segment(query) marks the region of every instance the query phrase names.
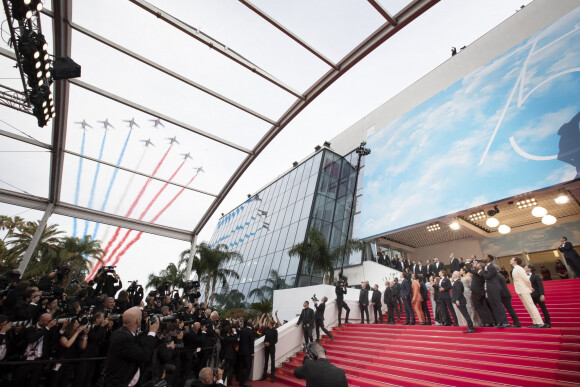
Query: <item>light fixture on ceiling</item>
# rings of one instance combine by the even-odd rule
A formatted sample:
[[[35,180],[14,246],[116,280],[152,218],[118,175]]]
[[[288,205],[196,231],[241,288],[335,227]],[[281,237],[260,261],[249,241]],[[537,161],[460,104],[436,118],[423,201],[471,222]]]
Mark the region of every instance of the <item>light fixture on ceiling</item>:
[[[471,214],[468,216],[469,220],[474,221],[486,218],[485,212],[484,211],[481,211]]]
[[[543,217],[548,214],[546,213],[548,212],[544,207],[536,206],[538,207],[534,207],[532,211],[532,215],[535,217]]]
[[[427,230],[430,232],[438,230],[440,230],[440,227],[439,223],[435,223],[427,226]]]
[[[505,225],[500,225],[498,229],[498,232],[502,234],[506,234],[510,232],[511,230],[511,228],[509,226]]]
[[[460,229],[460,225],[458,221],[456,220],[455,220],[451,223],[450,223],[449,227],[453,230],[458,230]]]
[[[494,228],[498,226],[499,224],[499,220],[493,217],[492,218],[488,218],[486,221],[486,225],[489,227]]]
[[[544,223],[546,225],[552,225],[556,223],[557,222],[557,218],[551,215],[544,215],[546,216],[542,217],[542,223]]]
[[[569,198],[568,195],[562,194],[555,198],[555,202],[558,204],[566,204],[569,202]]]
[[[535,198],[530,198],[515,202],[519,209],[535,206],[537,205]]]
[[[491,217],[492,217],[498,214],[500,211],[497,206],[494,206],[494,208],[490,210],[487,211],[487,215]]]

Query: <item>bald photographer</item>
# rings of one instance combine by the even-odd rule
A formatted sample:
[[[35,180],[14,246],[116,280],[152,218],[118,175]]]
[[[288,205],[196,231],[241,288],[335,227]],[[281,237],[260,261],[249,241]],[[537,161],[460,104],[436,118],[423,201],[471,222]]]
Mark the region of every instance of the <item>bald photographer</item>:
[[[326,357],[326,352],[322,345],[318,343],[312,343],[307,346],[306,353],[302,366],[298,367],[294,370],[294,376],[299,379],[306,379],[306,387],[343,387],[348,386],[348,382],[346,378],[345,371],[331,364]]]

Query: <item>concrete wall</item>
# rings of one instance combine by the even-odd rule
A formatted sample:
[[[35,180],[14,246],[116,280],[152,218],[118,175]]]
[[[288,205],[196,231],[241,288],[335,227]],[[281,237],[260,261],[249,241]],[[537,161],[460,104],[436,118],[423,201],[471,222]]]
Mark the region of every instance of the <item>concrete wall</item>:
[[[483,254],[480,241],[474,238],[467,238],[446,243],[443,243],[420,248],[415,248],[414,252],[409,252],[408,255],[411,260],[421,260],[424,264],[427,259],[433,261],[433,257],[438,257],[441,262],[448,264],[450,260],[449,257],[450,253],[454,253],[456,258],[457,257],[469,258],[473,253],[479,258],[481,258]]]

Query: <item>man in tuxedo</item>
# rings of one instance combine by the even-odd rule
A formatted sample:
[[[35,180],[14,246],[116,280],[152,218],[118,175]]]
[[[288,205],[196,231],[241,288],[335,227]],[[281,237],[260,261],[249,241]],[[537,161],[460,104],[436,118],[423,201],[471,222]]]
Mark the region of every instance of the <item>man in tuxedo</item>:
[[[150,361],[156,344],[155,336],[159,326],[159,320],[150,325],[148,335],[141,340],[135,336],[137,330],[141,325],[142,313],[140,307],[133,307],[124,312],[122,318],[123,322],[123,326],[115,331],[111,336],[104,372],[105,386],[109,387],[116,386],[131,386],[136,385],[141,374],[140,366]]]
[[[305,347],[309,342],[313,342],[312,332],[314,321],[314,312],[309,306],[309,301],[304,301],[303,306],[303,310],[302,310],[298,321],[296,325],[298,327],[302,322],[303,336],[304,334]]]
[[[450,269],[453,274],[455,271],[459,271],[461,269],[460,262],[456,257],[455,259],[454,253],[451,253],[449,257],[450,259]]]
[[[240,387],[250,387],[247,383],[252,367],[252,357],[254,354],[254,342],[256,335],[249,321],[244,319],[244,325],[240,332],[239,336],[238,359],[239,364],[238,373],[238,377],[237,377]],[[310,311],[312,319],[314,314],[312,309],[308,308],[308,302],[305,302],[306,308]],[[310,338],[312,339],[312,332],[310,329]]]
[[[501,285],[501,301],[504,307],[514,323],[513,327],[518,328],[522,328],[518,317],[513,307],[512,302],[512,295],[507,286],[507,282],[504,276],[498,273],[498,277]]]
[[[535,305],[539,305],[542,310],[545,322],[544,327],[549,329],[551,326],[551,321],[550,316],[545,304],[545,297],[543,284],[541,278],[535,273],[535,269],[533,265],[528,265],[524,267],[526,273],[529,277],[533,290],[532,294],[531,292],[532,299]]]
[[[427,275],[427,270],[425,266],[423,266],[421,261],[418,261],[415,269],[414,274],[419,275],[423,275],[425,278]]]
[[[448,324],[450,325],[449,316],[450,314],[453,319],[453,326],[459,326],[457,316],[453,307],[450,292],[452,290],[452,286],[451,282],[447,276],[447,272],[444,270],[440,270],[439,273],[440,279],[439,283],[434,285],[439,291],[440,300],[445,308],[443,308],[444,319],[446,319]]]
[[[485,260],[486,265],[482,268],[478,263],[473,266],[477,273],[485,279],[485,283],[487,296],[487,299],[498,327],[505,328],[510,326],[508,322],[506,312],[502,303],[502,288],[499,276],[503,277],[498,272],[494,264],[493,263],[494,257],[487,253]]]
[[[452,287],[452,302],[457,305],[459,310],[467,322],[468,328],[464,333],[475,333],[474,325],[469,314],[467,310],[466,303],[466,299],[464,295],[464,285],[460,279],[460,275],[459,271],[455,271],[452,275],[453,284]]]
[[[485,280],[477,271],[473,269],[473,265],[477,264],[476,256],[472,254],[471,261],[467,263],[464,269],[467,272],[472,274],[471,290],[472,302],[475,310],[478,314],[482,322],[482,327],[490,327],[495,325],[494,317],[488,305],[485,289]]]
[[[563,236],[560,241],[561,245],[557,248],[563,255],[570,268],[574,271],[576,278],[580,278],[580,256],[575,250],[572,244],[568,242],[567,237]]]
[[[405,264],[404,264],[403,260],[398,260],[400,259],[396,258],[395,259],[393,267],[396,270],[401,271],[403,272],[405,268]]]
[[[334,340],[333,336],[324,326],[324,319],[325,305],[328,299],[326,296],[322,297],[320,305],[315,302],[314,306],[316,310],[314,316],[315,323],[316,327],[316,333],[317,337],[316,341],[318,342],[320,338],[320,329],[330,337],[331,341]]]
[[[346,378],[345,371],[331,364],[326,357],[326,352],[320,343],[314,343],[310,345],[307,356],[304,356],[303,365],[298,367],[294,370],[294,376],[299,379],[306,379],[306,387],[348,387],[348,383]]]
[[[440,272],[441,270],[445,270],[445,266],[441,261],[440,263],[438,257],[435,257],[434,259],[433,268],[433,272],[436,274]]]
[[[350,309],[344,300],[344,295],[347,295],[347,290],[346,283],[341,279],[335,287],[336,302],[338,309],[338,327],[342,327],[341,323],[342,313],[342,309],[344,308],[346,312],[345,323],[348,323],[348,318],[350,313]]]
[[[417,276],[420,286],[420,292],[423,299],[422,304],[422,309],[424,314],[426,318],[426,322],[422,323],[422,325],[431,325],[432,323],[431,319],[431,315],[429,311],[427,302],[430,300],[429,295],[429,293],[424,281],[425,277],[423,274],[418,274]]]
[[[393,294],[393,299],[396,315],[397,313],[397,320],[401,321],[400,320],[400,316],[403,310],[403,306],[402,301],[400,297],[400,285],[398,282],[398,278],[394,278],[394,281],[392,286]]]
[[[373,288],[374,289],[372,294],[371,303],[373,304],[374,318],[374,323],[377,324],[379,323],[379,319],[381,324],[383,323],[383,318],[381,309],[382,305],[381,300],[381,293],[378,289],[378,285],[376,283]]]
[[[434,276],[433,265],[432,265],[430,260],[428,259],[426,262],[425,268],[426,270],[426,276],[427,274],[426,281],[429,280],[430,280],[431,276]]]
[[[392,287],[394,283],[395,282],[391,282],[387,281],[385,284],[386,288],[383,295],[383,301],[386,306],[387,306],[388,317],[387,324],[395,325],[394,313],[394,309],[395,305],[393,291]]]
[[[400,278],[402,279],[400,287],[400,295],[402,300],[405,308],[405,312],[406,320],[403,325],[415,325],[415,316],[411,304],[411,292],[412,294],[410,274],[406,273],[401,273]]]
[[[544,326],[543,321],[539,312],[532,299],[531,294],[534,290],[528,277],[523,267],[521,267],[522,259],[518,257],[512,257],[509,264],[513,266],[512,277],[514,284],[514,289],[532,319],[533,323],[532,328],[543,328]]]
[[[359,305],[361,316],[361,324],[364,324],[364,319],[365,313],[367,320],[367,324],[370,324],[370,320],[368,308],[369,298],[369,292],[366,286],[366,282],[364,280],[361,284],[361,290],[359,296]]]

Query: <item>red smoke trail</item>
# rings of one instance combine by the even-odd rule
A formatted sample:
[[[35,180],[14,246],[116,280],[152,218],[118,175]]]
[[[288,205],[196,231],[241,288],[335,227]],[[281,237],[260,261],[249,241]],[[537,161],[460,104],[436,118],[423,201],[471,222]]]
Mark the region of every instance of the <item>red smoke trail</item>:
[[[151,221],[151,223],[155,223],[158,219],[176,200],[180,195],[184,192],[185,188],[182,188],[155,216]],[[129,248],[139,240],[143,232],[139,232],[126,246],[117,256],[112,265],[116,265],[122,256],[126,253]],[[192,178],[187,184],[188,185],[192,183],[200,172],[198,170]]]
[[[144,218],[147,213],[167,187],[169,184],[175,177],[185,163],[185,159],[178,167],[174,172],[169,179],[169,182],[166,182],[160,189],[143,211],[138,219],[141,220]],[[128,229],[122,239],[111,253],[109,256],[108,262],[112,261],[113,256],[115,255],[122,246],[125,241],[126,241],[130,234],[133,230]]]
[[[110,260],[104,260],[110,248],[117,238],[120,232],[120,227],[117,227],[114,234],[112,238],[107,245],[101,257],[102,261],[98,261],[93,268],[87,279],[88,280],[92,279],[98,270],[104,263],[108,263]],[[152,179],[148,178],[144,184],[141,190],[133,202],[125,217],[129,217],[132,213],[136,206]],[[173,144],[171,144],[153,171],[152,176],[155,176],[165,159],[171,149]]]

